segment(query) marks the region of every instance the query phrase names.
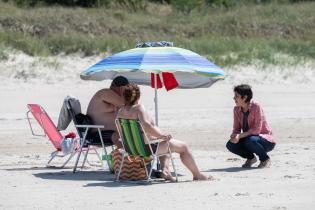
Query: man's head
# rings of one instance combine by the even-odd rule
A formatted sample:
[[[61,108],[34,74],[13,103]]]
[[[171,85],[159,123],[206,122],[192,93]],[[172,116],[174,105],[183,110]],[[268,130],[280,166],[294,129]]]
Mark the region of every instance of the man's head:
[[[115,77],[111,84],[110,88],[120,87],[128,85],[129,83],[128,79],[122,76],[117,76],[119,77]]]
[[[119,76],[115,78],[114,79],[111,84],[110,89],[117,93],[118,95],[122,95],[123,90],[125,86],[129,84],[129,83],[128,79],[122,76]]]

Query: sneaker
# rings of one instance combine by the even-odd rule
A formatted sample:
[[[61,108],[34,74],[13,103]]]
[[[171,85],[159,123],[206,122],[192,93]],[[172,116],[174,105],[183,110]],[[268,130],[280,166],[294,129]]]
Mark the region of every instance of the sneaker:
[[[257,161],[256,157],[255,157],[251,159],[247,159],[246,161],[242,166],[242,168],[250,168],[253,164],[257,162]]]
[[[261,161],[259,165],[258,164],[258,168],[269,168],[271,166],[271,162],[270,158],[264,161]]]

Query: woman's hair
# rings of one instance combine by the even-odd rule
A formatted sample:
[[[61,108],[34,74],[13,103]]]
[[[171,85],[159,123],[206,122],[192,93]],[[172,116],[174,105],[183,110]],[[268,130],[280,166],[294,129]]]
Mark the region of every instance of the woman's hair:
[[[238,93],[243,99],[246,95],[247,97],[245,101],[245,102],[249,103],[253,96],[253,93],[251,89],[251,86],[246,84],[242,84],[234,87],[234,92]]]
[[[140,98],[140,89],[137,84],[131,83],[127,85],[126,85],[123,92],[123,96],[125,101],[125,105],[130,105],[128,106],[134,105],[136,101]]]

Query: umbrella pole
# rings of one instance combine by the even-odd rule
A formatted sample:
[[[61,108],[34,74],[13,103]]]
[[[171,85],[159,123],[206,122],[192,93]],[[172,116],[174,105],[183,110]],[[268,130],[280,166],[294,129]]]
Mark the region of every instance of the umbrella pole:
[[[155,104],[155,123],[157,127],[158,125],[158,96],[157,89],[158,89],[157,85],[157,81],[158,73],[156,74],[154,74],[154,79],[155,83],[154,81],[155,86],[154,84],[155,90],[155,96],[154,100]],[[157,163],[156,167],[157,169],[156,176],[160,178],[161,176],[161,168],[159,159],[157,159]]]
[[[155,96],[154,100],[155,104],[155,122],[156,126],[160,125],[158,123],[158,101],[157,86],[157,80],[158,74],[154,74],[154,78],[155,84],[154,82],[155,86],[154,84],[155,88]]]

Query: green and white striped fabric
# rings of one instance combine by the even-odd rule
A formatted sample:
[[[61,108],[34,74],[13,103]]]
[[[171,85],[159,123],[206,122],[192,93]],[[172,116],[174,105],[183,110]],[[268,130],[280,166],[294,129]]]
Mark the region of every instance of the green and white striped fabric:
[[[141,126],[139,121],[134,119],[119,119],[119,122],[122,129],[123,141],[125,149],[130,155],[132,155],[144,157],[149,157],[152,153],[149,146],[145,143],[144,138],[144,133]]]

